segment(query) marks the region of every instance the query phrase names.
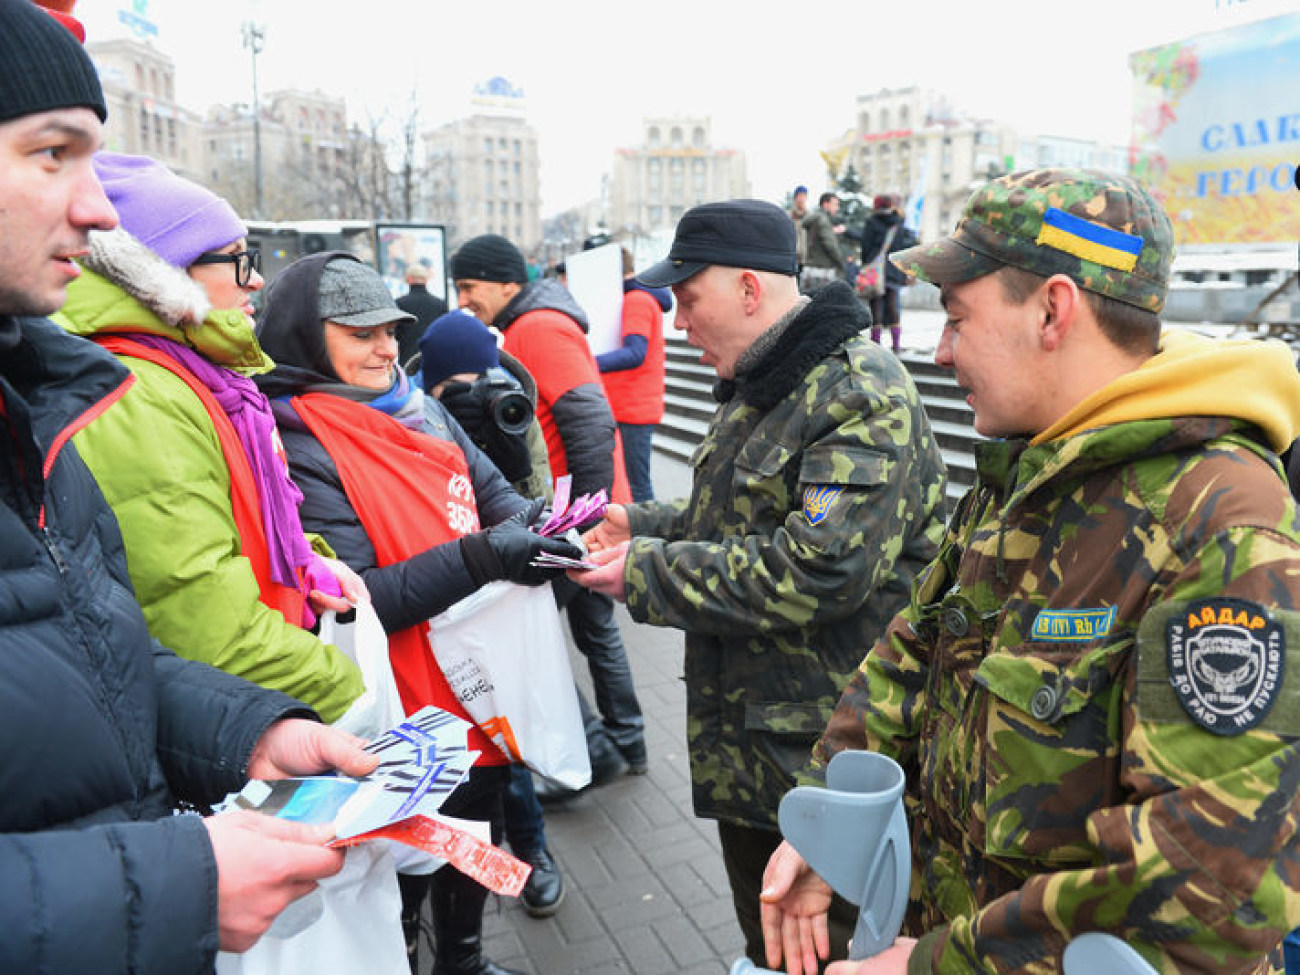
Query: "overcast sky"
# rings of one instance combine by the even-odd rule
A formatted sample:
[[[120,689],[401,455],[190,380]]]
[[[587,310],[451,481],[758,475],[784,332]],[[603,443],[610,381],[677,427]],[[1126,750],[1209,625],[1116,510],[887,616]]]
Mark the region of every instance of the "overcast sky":
[[[263,93],[286,87],[315,88],[346,97],[352,119],[385,112],[402,117],[414,91],[425,129],[466,115],[473,86],[499,74],[525,92],[527,116],[540,135],[543,216],[595,198],[616,148],[640,143],[643,117],[682,114],[711,116],[714,144],[745,151],[754,196],[780,201],[796,183],[826,188],[818,150],[854,125],[856,95],[916,85],[947,94],[957,108],[1040,134],[1074,136],[1127,145],[1131,94],[1127,57],[1133,51],[1250,20],[1300,10],[1300,0],[855,0],[795,0],[785,3],[720,0],[663,0],[642,4],[587,0],[494,0],[226,0],[216,5],[185,0],[81,0],[76,10],[93,40],[125,35],[118,10],[141,10],[159,29],[154,43],[177,60],[177,100],[198,112],[216,102],[251,101],[251,59],[241,44],[240,22],[251,18],[266,27],[258,84]]]

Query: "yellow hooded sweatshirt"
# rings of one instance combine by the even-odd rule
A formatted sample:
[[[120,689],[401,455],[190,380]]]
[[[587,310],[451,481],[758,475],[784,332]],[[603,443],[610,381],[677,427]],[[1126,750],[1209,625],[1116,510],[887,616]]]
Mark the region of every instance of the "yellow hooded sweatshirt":
[[[1300,372],[1290,348],[1278,341],[1214,339],[1172,328],[1162,334],[1159,351],[1136,370],[1122,376],[1086,397],[1048,428],[1033,438],[1033,445],[1070,437],[1083,431],[1124,422],[1187,416],[1226,416],[1253,423],[1264,431],[1275,453],[1282,453],[1300,434]]]

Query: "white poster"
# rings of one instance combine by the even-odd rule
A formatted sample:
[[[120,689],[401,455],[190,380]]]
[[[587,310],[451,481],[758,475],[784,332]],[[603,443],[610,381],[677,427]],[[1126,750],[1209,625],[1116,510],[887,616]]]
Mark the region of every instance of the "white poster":
[[[594,356],[613,350],[621,346],[622,283],[623,279],[621,249],[619,244],[611,243],[566,257],[567,287],[587,316],[589,324],[588,340]]]

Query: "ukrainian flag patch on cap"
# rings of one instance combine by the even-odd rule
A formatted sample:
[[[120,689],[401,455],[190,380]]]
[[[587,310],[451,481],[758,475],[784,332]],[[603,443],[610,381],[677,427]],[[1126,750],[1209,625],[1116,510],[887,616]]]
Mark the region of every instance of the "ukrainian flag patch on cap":
[[[1134,270],[1144,242],[1140,236],[1126,233],[1079,217],[1052,206],[1044,214],[1042,227],[1036,239],[1037,244],[1050,247],[1102,266],[1128,272]]]
[[[824,520],[831,505],[840,495],[843,491],[842,486],[818,486],[805,488],[803,496],[803,512],[810,525],[816,525]]]

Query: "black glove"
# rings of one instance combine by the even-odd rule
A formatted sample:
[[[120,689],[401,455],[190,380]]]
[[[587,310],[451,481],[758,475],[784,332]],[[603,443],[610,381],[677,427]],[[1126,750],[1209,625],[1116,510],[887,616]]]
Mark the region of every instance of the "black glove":
[[[461,538],[460,546],[463,559],[473,581],[480,586],[496,580],[506,580],[528,586],[537,586],[563,575],[563,568],[542,568],[531,565],[533,559],[542,552],[574,559],[582,558],[584,554],[578,547],[562,539],[545,537],[529,528],[540,517],[545,506],[544,499],[536,499],[529,506],[496,526]]]
[[[448,380],[439,397],[440,402],[453,415],[464,430],[476,441],[481,437],[485,428],[492,424],[484,398],[473,384],[458,380]]]

